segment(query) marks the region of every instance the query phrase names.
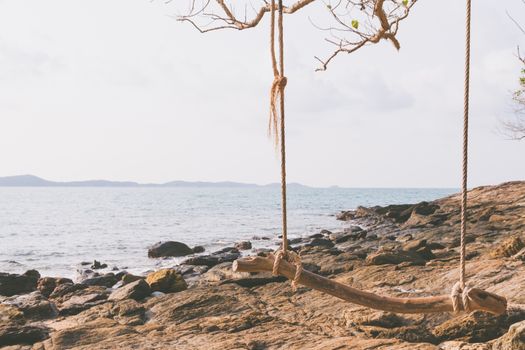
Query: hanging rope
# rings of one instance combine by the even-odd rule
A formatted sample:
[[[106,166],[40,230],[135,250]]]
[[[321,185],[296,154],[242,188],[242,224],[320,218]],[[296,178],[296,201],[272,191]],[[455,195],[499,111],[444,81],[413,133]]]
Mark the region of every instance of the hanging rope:
[[[464,311],[469,312],[468,293],[470,289],[466,287],[465,266],[466,244],[465,238],[467,231],[467,191],[468,169],[468,130],[469,108],[470,76],[470,55],[471,19],[471,0],[466,0],[466,35],[465,68],[464,95],[463,135],[462,181],[461,217],[460,252],[460,270],[459,281],[453,287],[451,295],[453,302],[455,312],[461,311],[460,305],[462,302]]]
[[[296,271],[294,279],[292,282],[292,287],[295,291],[302,270],[302,266],[300,256],[293,251],[289,251],[287,233],[287,203],[286,170],[285,115],[284,91],[287,83],[287,79],[284,75],[284,42],[283,19],[283,5],[282,0],[278,0],[278,31],[279,53],[279,67],[277,64],[275,49],[275,0],[271,0],[271,24],[270,43],[272,66],[274,77],[270,93],[270,110],[269,133],[274,139],[276,145],[280,145],[281,165],[281,194],[282,216],[282,245],[280,250],[276,253],[273,268],[273,274],[277,276],[280,262],[283,257],[296,265]],[[277,100],[279,100],[279,113],[277,113]]]

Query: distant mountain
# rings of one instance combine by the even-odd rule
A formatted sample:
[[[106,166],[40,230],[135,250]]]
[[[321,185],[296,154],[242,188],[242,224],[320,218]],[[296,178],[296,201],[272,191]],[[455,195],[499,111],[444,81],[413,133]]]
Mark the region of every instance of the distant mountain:
[[[281,185],[277,183],[262,185],[232,182],[227,181],[223,182],[203,182],[173,181],[161,184],[141,184],[136,182],[122,181],[94,180],[62,182],[49,181],[33,175],[20,175],[18,176],[0,177],[0,187],[206,187],[239,188],[262,187],[278,187]],[[288,187],[301,187],[306,188],[307,186],[295,183],[289,183]]]

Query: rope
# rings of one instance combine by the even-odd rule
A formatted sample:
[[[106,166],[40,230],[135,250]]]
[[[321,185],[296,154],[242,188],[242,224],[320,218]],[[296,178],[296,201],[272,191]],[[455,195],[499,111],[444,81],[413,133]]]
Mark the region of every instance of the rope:
[[[461,248],[460,261],[461,265],[460,282],[462,288],[465,288],[465,260],[466,244],[465,239],[467,228],[467,198],[468,152],[468,130],[469,108],[470,73],[470,38],[471,16],[471,0],[467,0],[466,40],[465,69],[464,96],[464,106],[463,145],[462,192],[461,215]]]
[[[461,216],[460,252],[460,269],[459,282],[453,287],[451,295],[453,302],[454,311],[459,313],[459,294],[462,294],[463,309],[468,312],[469,311],[467,294],[469,290],[466,286],[465,268],[466,242],[465,238],[467,231],[467,195],[468,165],[468,132],[469,110],[470,76],[470,48],[471,44],[470,40],[471,34],[471,0],[466,0],[466,33],[465,70],[464,93],[463,133],[462,176]]]
[[[302,266],[300,256],[293,251],[289,251],[287,233],[287,198],[286,175],[286,158],[285,125],[285,98],[284,91],[287,83],[287,79],[284,75],[284,41],[283,18],[283,5],[282,0],[278,0],[278,33],[279,55],[279,67],[277,63],[275,48],[275,0],[271,0],[271,21],[270,44],[272,67],[274,78],[270,92],[270,110],[269,133],[274,135],[276,145],[280,144],[281,168],[281,195],[282,217],[282,248],[276,253],[273,268],[273,274],[277,276],[279,268],[280,261],[284,258],[291,262],[296,266],[296,270],[294,278],[292,282],[292,289],[296,290],[297,286],[302,270]],[[279,113],[277,113],[277,100],[279,100]]]

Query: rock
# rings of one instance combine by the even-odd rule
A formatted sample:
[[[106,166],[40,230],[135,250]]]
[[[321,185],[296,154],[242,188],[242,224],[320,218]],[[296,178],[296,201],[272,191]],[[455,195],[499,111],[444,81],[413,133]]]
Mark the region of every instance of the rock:
[[[81,284],[63,283],[65,284],[58,285],[53,291],[49,297],[49,298],[58,300],[60,302],[66,300],[71,296],[80,291],[83,290],[87,289],[89,287],[86,285]]]
[[[328,235],[327,236],[328,239],[335,242],[338,239],[342,237],[347,236],[342,232],[338,232],[334,233],[331,233]]]
[[[95,270],[98,269],[103,269],[108,267],[108,265],[106,264],[101,264],[99,261],[95,260],[94,259],[93,265],[92,263],[91,268]]]
[[[248,250],[252,249],[252,245],[250,241],[240,241],[242,242],[237,242],[234,247],[239,250]]]
[[[91,322],[84,323],[68,328],[56,331],[52,334],[50,339],[46,340],[43,344],[45,349],[70,349],[80,347],[87,349],[99,349],[103,348],[110,349],[114,349],[119,348],[119,343],[121,343],[128,337],[138,333],[129,326],[124,326],[113,320],[105,318],[99,318]],[[113,338],[116,342],[109,346],[103,346],[93,345],[110,341]],[[130,345],[124,348],[129,348],[136,347]]]
[[[11,296],[19,294],[28,293],[36,290],[37,282],[41,275],[35,270],[29,270],[22,274],[18,274],[0,273],[0,295]]]
[[[423,201],[417,204],[413,207],[413,212],[414,212],[419,215],[426,216],[433,214],[434,214],[437,209],[439,209],[439,205]]]
[[[121,324],[128,325],[143,325],[146,321],[146,311],[143,305],[139,303],[132,299],[128,299],[117,303],[111,308],[110,312],[114,315],[113,318]]]
[[[187,289],[187,285],[183,277],[176,271],[172,269],[163,269],[152,273],[147,276],[146,281],[149,284],[152,291],[159,291],[165,293],[173,293],[182,291]]]
[[[200,255],[202,256],[197,256],[189,258],[183,261],[181,264],[185,265],[189,265],[202,266],[212,267],[220,263],[219,257],[210,255]]]
[[[363,228],[357,225],[350,225],[350,226],[345,228],[344,231],[346,233],[357,233],[363,231]]]
[[[354,219],[355,215],[355,212],[353,211],[343,211],[337,214],[336,215],[336,219],[342,221],[348,221]]]
[[[164,242],[159,242],[152,246],[148,251],[148,257],[152,258],[167,257],[177,257],[189,255],[194,253],[192,249],[185,244],[180,242],[174,241],[168,241]]]
[[[56,306],[53,302],[48,301],[38,290],[29,294],[11,297],[3,301],[4,304],[10,305],[14,306],[23,312],[25,319],[30,320],[40,320],[52,318],[58,316],[58,310]]]
[[[439,250],[447,248],[443,245],[439,243],[435,242],[429,242],[431,243],[427,243],[427,247],[432,250]]]
[[[328,236],[332,234],[332,232],[328,230],[324,229],[320,231],[321,234],[325,236]]]
[[[428,330],[423,327],[415,325],[417,326],[407,326],[392,328],[386,328],[371,326],[360,327],[360,330],[364,331],[367,336],[373,338],[390,338],[399,339],[407,341],[411,343],[431,343],[435,342],[435,338]]]
[[[299,237],[291,239],[288,240],[289,244],[289,245],[293,245],[302,243],[303,242],[303,238]]]
[[[138,301],[143,299],[151,294],[151,289],[148,283],[143,279],[139,279],[113,291],[107,299],[111,301],[116,301],[128,299],[132,299]]]
[[[12,305],[4,304],[0,304],[0,325],[3,324],[24,324],[26,320],[25,320],[23,312],[16,307]]]
[[[403,223],[409,218],[412,213],[414,206],[410,204],[397,204],[395,205],[390,205],[383,207],[376,207],[370,208],[377,214],[382,215],[388,218],[393,220],[398,223]],[[365,208],[357,208],[364,212]],[[369,215],[369,212],[365,211],[364,215]]]
[[[184,265],[188,265],[203,266],[212,267],[221,263],[228,262],[232,262],[239,258],[241,255],[238,249],[234,247],[227,247],[211,254],[212,255],[203,255],[192,257],[187,259],[180,264]]]
[[[110,293],[107,288],[100,286],[89,286],[81,284],[62,284],[57,287],[50,296],[50,299],[56,303],[58,307],[60,315],[74,315],[78,313],[94,306],[105,302]]]
[[[518,260],[523,261],[525,262],[525,248],[521,250],[518,253],[513,256],[514,259]]]
[[[498,339],[493,342],[492,347],[493,350],[525,350],[525,321],[524,321],[511,325],[508,331],[505,335]]]
[[[37,284],[37,288],[43,296],[48,297],[49,297],[54,290],[57,286],[63,284],[68,283],[72,284],[74,282],[70,279],[66,278],[45,277],[39,279]]]
[[[92,286],[103,286],[109,288],[116,284],[119,280],[115,275],[115,274],[110,272],[103,275],[92,277],[81,281],[80,283],[85,285]]]
[[[402,249],[405,251],[416,251],[427,246],[427,240],[425,239],[422,239],[418,240],[413,240],[406,243],[402,246]]]
[[[205,248],[202,246],[196,246],[192,248],[193,253],[198,254],[196,253],[201,253],[205,251]]]
[[[211,268],[202,276],[203,280],[211,282],[218,282],[230,279],[250,278],[251,274],[247,272],[234,272],[232,269],[232,262],[226,262],[217,265]]]
[[[334,245],[334,243],[328,239],[320,238],[313,238],[307,245],[306,243],[307,246],[314,247],[323,247],[332,248]]]
[[[95,292],[96,293],[77,295],[73,296],[59,306],[59,313],[61,316],[74,315],[92,307],[100,304],[106,302],[109,293],[105,293]]]
[[[269,248],[259,248],[255,250],[255,252],[257,256],[261,256],[265,257],[274,252],[274,250]]]
[[[264,285],[270,283],[287,281],[287,279],[281,276],[274,276],[270,273],[255,273],[251,274],[246,272],[234,272],[232,269],[232,262],[226,262],[215,266],[209,270],[202,276],[203,280],[210,282],[234,283],[243,287],[252,287]]]
[[[402,326],[406,322],[403,318],[396,314],[382,311],[374,311],[370,314],[367,314],[355,319],[353,318],[347,319],[347,322],[356,323],[354,324],[362,325],[373,326],[385,328],[393,328]]]
[[[492,251],[491,256],[494,258],[501,258],[510,257],[516,254],[525,247],[524,243],[520,236],[514,236],[502,242],[497,248]]]
[[[341,244],[350,241],[354,241],[362,239],[365,239],[367,235],[367,231],[365,231],[360,228],[357,231],[353,230],[346,230],[342,233],[335,233],[329,236],[330,240],[334,241],[337,244]]]
[[[449,246],[449,248],[454,248],[459,247],[461,242],[459,237],[454,237],[450,243]],[[470,235],[466,235],[465,238],[465,243],[471,243],[475,241],[476,239],[474,236]]]
[[[404,235],[397,237],[396,240],[400,242],[407,242],[413,240],[413,238],[414,238],[412,234],[404,234]]]
[[[415,252],[395,251],[383,251],[374,253],[368,255],[366,259],[366,263],[370,265],[376,265],[393,264],[395,265],[406,262],[410,263],[413,265],[420,265],[422,266],[426,264],[426,262],[419,254]]]
[[[239,254],[240,252],[237,248],[233,247],[226,247],[218,251],[212,253],[212,255],[219,255],[227,253],[235,254]]]
[[[258,236],[256,235],[251,238],[253,240],[269,240],[272,238],[265,236]]]
[[[30,345],[40,341],[42,341],[49,337],[49,331],[46,327],[31,325],[13,325],[11,324],[5,325],[0,324],[0,347],[4,346],[22,344]]]
[[[499,317],[479,311],[475,311],[475,312],[453,318],[434,328],[433,333],[437,339],[441,341],[452,340],[459,340],[469,342],[483,342],[500,337],[506,330],[504,317]]]
[[[124,274],[123,274],[120,280],[121,280],[123,285],[126,285],[133,282],[140,280],[144,280],[146,278],[142,276],[133,275],[133,274],[126,273]]]

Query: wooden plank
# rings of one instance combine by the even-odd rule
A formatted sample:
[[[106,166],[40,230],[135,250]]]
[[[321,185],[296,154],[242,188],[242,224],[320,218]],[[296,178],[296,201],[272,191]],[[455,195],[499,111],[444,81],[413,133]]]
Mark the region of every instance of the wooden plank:
[[[427,313],[454,312],[451,295],[442,295],[438,296],[406,298],[383,296],[357,289],[313,273],[303,269],[298,282],[303,285],[353,303],[375,309],[397,313]],[[471,311],[479,310],[489,312],[498,315],[504,313],[507,307],[507,300],[503,297],[480,289],[472,288],[468,294],[470,302],[469,303]],[[233,270],[240,272],[255,272],[272,271],[274,259],[271,254],[267,257],[249,257],[236,260],[233,264]],[[293,280],[295,273],[295,266],[283,259],[279,266],[279,274]]]

